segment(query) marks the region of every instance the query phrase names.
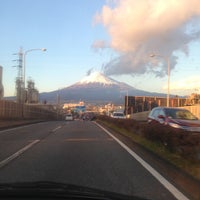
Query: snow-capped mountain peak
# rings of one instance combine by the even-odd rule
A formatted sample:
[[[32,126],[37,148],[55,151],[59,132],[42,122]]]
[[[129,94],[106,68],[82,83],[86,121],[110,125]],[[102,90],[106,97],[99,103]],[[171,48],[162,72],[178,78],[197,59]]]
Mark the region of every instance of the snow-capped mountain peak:
[[[80,99],[86,102],[93,102],[91,103],[98,102],[111,102],[124,103],[124,96],[128,93],[129,96],[155,96],[158,94],[156,93],[151,93],[146,91],[140,90],[137,89],[125,83],[114,80],[111,78],[107,77],[101,73],[97,72],[93,72],[78,82],[70,86],[64,88],[58,91],[58,90],[47,93],[40,94],[40,98],[43,99],[50,101],[55,101],[55,98],[58,94],[59,92],[60,98],[64,101],[80,101]]]
[[[85,77],[77,83],[80,84],[86,84],[95,83],[99,83],[105,85],[109,85],[118,84],[117,81],[114,80],[103,75],[102,73],[98,72],[94,72]]]

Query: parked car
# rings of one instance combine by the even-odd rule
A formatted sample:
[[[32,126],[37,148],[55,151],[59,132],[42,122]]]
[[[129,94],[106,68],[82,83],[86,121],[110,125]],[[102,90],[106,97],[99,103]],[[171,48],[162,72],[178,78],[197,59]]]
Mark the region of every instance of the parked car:
[[[182,129],[186,131],[196,132],[200,132],[200,120],[195,116],[188,110],[182,108],[166,107],[157,107],[152,109],[148,116],[148,123],[154,125],[152,124],[158,123],[163,125],[164,126],[169,126],[175,128]]]
[[[66,121],[73,121],[74,119],[72,114],[67,114],[65,118]]]
[[[111,116],[112,118],[116,118],[125,119],[126,118],[123,112],[113,112]]]

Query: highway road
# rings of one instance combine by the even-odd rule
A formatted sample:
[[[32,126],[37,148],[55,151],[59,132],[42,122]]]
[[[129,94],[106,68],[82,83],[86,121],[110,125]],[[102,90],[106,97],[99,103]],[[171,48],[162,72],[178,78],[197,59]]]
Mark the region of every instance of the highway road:
[[[145,161],[117,139],[109,132],[94,122],[77,120],[69,122],[59,121],[46,122],[0,131],[0,183],[19,182],[50,181],[80,185],[103,190],[142,197],[154,200],[168,200],[179,199],[183,200],[189,199],[177,189],[149,165]]]

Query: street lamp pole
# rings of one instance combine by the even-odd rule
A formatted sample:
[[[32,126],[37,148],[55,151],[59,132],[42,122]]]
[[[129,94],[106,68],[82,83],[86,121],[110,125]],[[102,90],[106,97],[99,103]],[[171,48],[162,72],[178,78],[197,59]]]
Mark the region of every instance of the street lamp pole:
[[[168,57],[167,59],[168,73],[168,84],[167,97],[167,107],[169,107],[169,103],[170,93],[170,62]]]
[[[167,90],[167,107],[169,107],[170,92],[170,61],[169,57],[166,57],[161,55],[155,54],[151,54],[150,57],[157,57],[155,56],[160,57],[162,57],[166,60],[168,69],[168,75]]]
[[[39,50],[39,51],[46,51],[46,49],[45,48],[36,48],[36,49],[30,49],[24,52],[24,54],[23,54],[23,82],[24,82],[24,92],[25,92],[25,88],[26,88],[26,74],[25,73],[26,73],[26,55],[27,55],[27,53],[31,52],[31,51],[38,51]],[[24,97],[25,97],[25,94],[24,94]],[[25,98],[24,98],[24,101],[25,101]]]
[[[126,100],[126,119],[128,116],[128,89],[127,92],[126,97],[127,95]]]

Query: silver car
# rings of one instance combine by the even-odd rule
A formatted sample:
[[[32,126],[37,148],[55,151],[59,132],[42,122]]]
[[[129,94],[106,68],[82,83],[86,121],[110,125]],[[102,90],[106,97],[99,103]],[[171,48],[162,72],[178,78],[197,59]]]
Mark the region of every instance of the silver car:
[[[153,109],[152,110],[148,117],[148,123],[153,125],[156,123],[162,124],[162,125],[167,127],[168,126],[175,128],[182,129],[186,131],[196,132],[200,132],[200,120],[195,116],[188,110],[182,108],[174,107],[157,107]]]
[[[72,114],[67,114],[65,118],[66,121],[73,121],[74,119]]]
[[[112,117],[113,118],[125,119],[126,117],[123,112],[113,112]]]

